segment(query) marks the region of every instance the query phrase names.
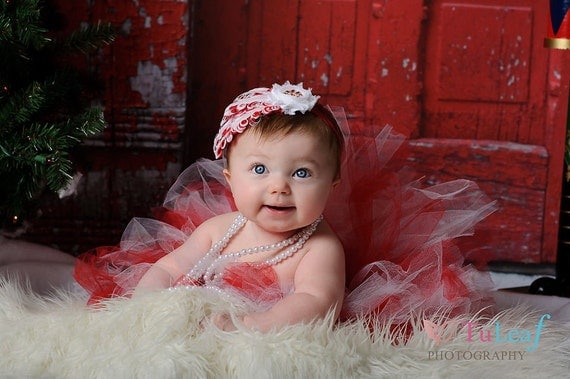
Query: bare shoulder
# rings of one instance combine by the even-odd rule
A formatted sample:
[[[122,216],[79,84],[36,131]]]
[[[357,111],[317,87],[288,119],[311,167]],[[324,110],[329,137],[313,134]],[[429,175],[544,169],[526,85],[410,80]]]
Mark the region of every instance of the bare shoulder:
[[[237,216],[239,212],[231,212],[215,216],[205,221],[197,228],[195,232],[202,233],[206,233],[215,236],[220,234],[224,234],[228,229]]]
[[[326,221],[323,221],[319,226],[310,240],[309,247],[309,252],[323,253],[327,253],[333,256],[338,256],[344,258],[344,249],[342,244],[339,238],[334,232]]]
[[[191,233],[189,238],[185,242],[183,246],[198,246],[202,249],[206,250],[216,241],[223,237],[237,215],[237,212],[230,212],[232,213],[223,214],[215,216],[205,221],[201,224]],[[180,250],[185,251],[185,247]]]
[[[345,260],[344,249],[342,243],[326,221],[323,221],[313,235],[306,244],[307,251],[301,261],[301,265],[312,266],[320,266],[324,269],[325,267],[334,271],[344,270]]]

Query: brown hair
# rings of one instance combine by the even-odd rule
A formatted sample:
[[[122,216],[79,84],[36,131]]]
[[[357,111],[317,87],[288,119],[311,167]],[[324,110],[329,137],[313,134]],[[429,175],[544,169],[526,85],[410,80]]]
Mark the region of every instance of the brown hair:
[[[278,135],[287,135],[294,132],[305,133],[316,137],[320,140],[327,142],[334,160],[335,168],[335,178],[340,177],[340,168],[344,145],[344,139],[339,126],[331,112],[321,105],[317,103],[310,112],[287,115],[280,113],[273,113],[262,116],[256,124],[248,128],[245,132],[250,131],[257,134],[261,139],[266,139]],[[231,148],[231,142],[227,148],[225,153],[226,159],[229,159],[229,151]]]

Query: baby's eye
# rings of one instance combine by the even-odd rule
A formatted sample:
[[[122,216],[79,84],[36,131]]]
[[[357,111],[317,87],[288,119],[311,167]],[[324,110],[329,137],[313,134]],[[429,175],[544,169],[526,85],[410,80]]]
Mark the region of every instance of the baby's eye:
[[[257,164],[252,167],[252,171],[256,174],[260,174],[259,175],[266,173],[267,170],[265,166],[261,164]]]
[[[304,168],[302,168],[297,170],[296,170],[293,175],[294,176],[300,178],[307,178],[311,176],[309,170]]]

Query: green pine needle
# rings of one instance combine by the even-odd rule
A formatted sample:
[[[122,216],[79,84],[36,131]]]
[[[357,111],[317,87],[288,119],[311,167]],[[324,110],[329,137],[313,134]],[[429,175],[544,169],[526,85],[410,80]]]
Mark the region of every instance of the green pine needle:
[[[99,22],[95,25],[88,25],[79,30],[73,31],[68,38],[61,41],[56,41],[55,48],[64,52],[80,52],[87,55],[90,52],[103,47],[113,42],[115,38],[114,28],[108,24],[103,24]]]
[[[46,97],[42,86],[36,82],[32,82],[25,88],[17,92],[12,96],[3,104],[0,103],[0,123],[4,128],[9,125],[14,126],[30,121],[33,117],[42,107],[46,101]]]

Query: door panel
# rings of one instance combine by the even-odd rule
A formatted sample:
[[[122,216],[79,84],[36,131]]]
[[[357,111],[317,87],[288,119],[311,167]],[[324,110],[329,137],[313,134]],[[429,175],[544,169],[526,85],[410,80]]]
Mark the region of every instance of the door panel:
[[[546,13],[532,6],[533,1],[517,1],[510,4],[490,5],[476,1],[451,2],[445,1],[433,1],[430,5],[430,21],[427,30],[424,111],[423,136],[437,138],[464,138],[509,141],[537,145],[545,145],[544,122],[546,113],[536,111],[544,106],[548,54],[542,47],[542,40],[546,26]]]

